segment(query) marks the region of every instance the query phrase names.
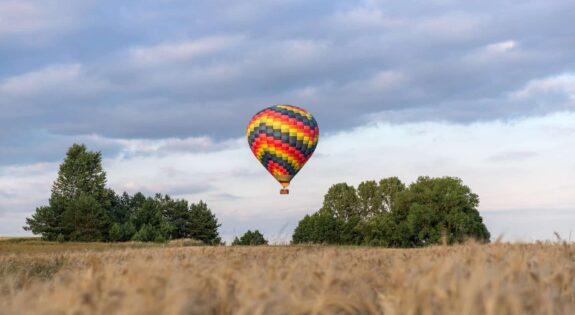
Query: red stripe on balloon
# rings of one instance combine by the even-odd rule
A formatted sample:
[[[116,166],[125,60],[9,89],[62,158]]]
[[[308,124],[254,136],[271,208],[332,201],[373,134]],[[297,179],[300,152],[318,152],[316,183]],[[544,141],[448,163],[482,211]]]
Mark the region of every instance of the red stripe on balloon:
[[[281,140],[274,139],[272,136],[267,136],[262,133],[256,138],[252,144],[251,150],[257,157],[257,153],[262,145],[265,143],[268,145],[269,149],[273,149],[279,152],[285,153],[297,162],[298,166],[293,166],[296,168],[300,168],[306,162],[308,158],[303,155],[300,151],[286,143],[281,142]]]
[[[289,173],[284,167],[279,164],[274,162],[275,161],[269,161],[267,168],[267,169],[273,176],[275,172],[276,171],[277,171],[282,175],[289,175]]]

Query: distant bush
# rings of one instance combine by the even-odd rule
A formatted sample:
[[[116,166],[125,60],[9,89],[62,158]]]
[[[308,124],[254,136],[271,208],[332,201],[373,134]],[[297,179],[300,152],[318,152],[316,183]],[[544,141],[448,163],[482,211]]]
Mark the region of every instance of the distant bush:
[[[268,242],[261,233],[257,230],[253,231],[249,230],[239,238],[237,237],[236,236],[232,243],[232,246],[243,245],[249,246],[262,245],[266,245],[269,243]]]

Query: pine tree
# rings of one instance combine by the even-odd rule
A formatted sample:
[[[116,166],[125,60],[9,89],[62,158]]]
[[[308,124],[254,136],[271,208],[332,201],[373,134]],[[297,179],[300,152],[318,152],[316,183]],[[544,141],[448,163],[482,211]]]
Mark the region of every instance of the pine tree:
[[[202,241],[206,244],[217,245],[221,243],[221,239],[218,232],[219,225],[217,219],[205,203],[201,201],[197,204],[192,204],[190,207],[190,237],[194,239]]]
[[[123,237],[122,232],[122,226],[118,223],[114,223],[111,227],[109,233],[109,237],[110,241],[115,242],[121,241]]]
[[[60,166],[57,178],[53,185],[49,205],[37,208],[35,213],[26,220],[27,225],[23,228],[50,240],[56,240],[60,235],[67,240],[89,240],[93,241],[104,240],[108,232],[106,210],[111,206],[105,186],[106,182],[106,174],[103,170],[101,153],[88,151],[85,145],[74,144],[69,149],[63,162]]]

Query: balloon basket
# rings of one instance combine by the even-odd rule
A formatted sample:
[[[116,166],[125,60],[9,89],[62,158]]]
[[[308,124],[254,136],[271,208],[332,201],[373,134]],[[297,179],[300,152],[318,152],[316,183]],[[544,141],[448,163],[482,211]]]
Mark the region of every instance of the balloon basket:
[[[285,195],[289,194],[289,190],[284,188],[285,189],[281,189],[280,192],[281,195]]]

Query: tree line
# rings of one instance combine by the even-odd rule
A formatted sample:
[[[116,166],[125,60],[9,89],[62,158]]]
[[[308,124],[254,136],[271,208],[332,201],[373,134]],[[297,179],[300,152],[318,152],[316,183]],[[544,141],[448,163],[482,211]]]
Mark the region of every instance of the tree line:
[[[106,172],[102,169],[102,153],[88,151],[85,145],[75,144],[68,149],[64,162],[60,166],[57,178],[53,185],[48,205],[39,207],[31,217],[27,218],[24,229],[40,235],[46,240],[55,241],[101,241],[112,242],[123,241],[164,242],[171,239],[188,238],[199,240],[206,244],[221,244],[221,239],[218,230],[220,225],[217,219],[205,202],[191,203],[182,199],[173,199],[169,196],[157,193],[154,197],[147,197],[139,192],[133,195],[126,193],[119,195],[112,190],[106,187]]]
[[[428,177],[420,177],[408,187],[395,176],[378,181],[364,181],[356,188],[343,182],[330,187],[324,198],[322,207],[316,212],[300,220],[292,236],[292,244],[311,243],[361,245],[369,245],[393,247],[420,247],[441,242],[458,243],[470,238],[485,242],[489,241],[490,235],[478,211],[479,197],[475,194],[457,178],[451,177],[432,178]]]
[[[378,181],[364,181],[356,187],[341,182],[330,187],[324,198],[322,207],[316,212],[300,220],[292,236],[292,244],[312,243],[321,244],[366,245],[394,247],[419,247],[442,242],[457,243],[470,238],[485,242],[489,241],[490,235],[478,211],[479,197],[475,194],[457,178],[451,177],[432,178],[420,177],[408,187],[395,176]],[[33,215],[27,219],[24,228],[51,241],[96,241],[115,242],[124,241],[163,242],[173,239],[189,238],[201,241],[205,244],[222,244],[218,229],[220,225],[216,217],[205,202],[190,203],[183,199],[173,199],[169,195],[157,194],[149,198],[139,192],[133,195],[126,193],[119,195],[106,186],[106,172],[102,169],[102,153],[89,151],[84,145],[74,144],[69,148],[53,185],[48,205],[38,207]],[[269,243],[258,230],[249,231],[240,237],[235,238],[231,245],[264,245]]]

